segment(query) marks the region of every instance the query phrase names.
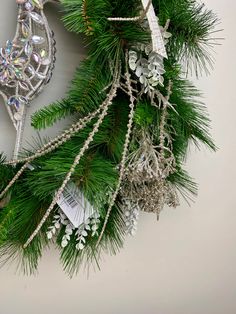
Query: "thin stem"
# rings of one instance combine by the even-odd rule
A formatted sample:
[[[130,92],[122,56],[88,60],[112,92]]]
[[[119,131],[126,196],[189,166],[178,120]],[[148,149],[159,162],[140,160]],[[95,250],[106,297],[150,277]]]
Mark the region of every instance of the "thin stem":
[[[81,130],[98,114],[101,109],[101,107],[93,113],[86,117],[79,120],[79,122],[73,125],[72,128],[66,131],[60,136],[56,137],[53,141],[51,141],[42,147],[38,150],[37,150],[35,154],[26,158],[19,160],[13,160],[9,162],[5,163],[8,164],[15,165],[23,162],[24,164],[16,174],[14,177],[0,195],[0,199],[4,196],[19,178],[23,173],[29,166],[30,162],[34,161],[34,160],[47,154],[48,153],[53,151],[69,140],[75,133]]]
[[[46,221],[52,211],[57,203],[65,188],[69,181],[70,181],[71,177],[75,171],[76,168],[84,154],[88,149],[90,144],[93,140],[96,133],[98,132],[99,128],[108,112],[109,107],[112,103],[112,100],[115,98],[119,84],[120,76],[118,76],[115,80],[106,100],[105,100],[103,104],[103,108],[97,122],[96,122],[92,131],[89,135],[78,155],[76,157],[61,186],[56,193],[48,209],[35,230],[26,242],[23,247],[24,249],[27,248],[40,231],[43,225]]]
[[[125,141],[120,168],[120,173],[118,183],[115,191],[113,195],[106,215],[103,226],[96,245],[97,246],[99,245],[103,237],[109,218],[117,197],[119,193],[122,182],[125,172],[125,168],[127,157],[130,140],[133,122],[135,110],[134,109],[135,107],[134,102],[135,104],[135,99],[133,95],[133,92],[131,83],[130,74],[128,68],[128,51],[126,51],[126,74],[125,74],[128,92],[128,93],[130,97],[130,103],[129,107],[130,107],[129,119],[127,127],[127,131]]]

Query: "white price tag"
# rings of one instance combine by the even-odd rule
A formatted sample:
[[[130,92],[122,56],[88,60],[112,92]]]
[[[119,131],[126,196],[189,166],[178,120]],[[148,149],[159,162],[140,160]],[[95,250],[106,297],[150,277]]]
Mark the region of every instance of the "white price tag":
[[[77,228],[82,224],[90,217],[95,213],[94,209],[92,206],[84,196],[82,192],[78,189],[74,183],[69,183],[60,198],[58,202],[57,202],[63,212],[74,226],[76,228]]]

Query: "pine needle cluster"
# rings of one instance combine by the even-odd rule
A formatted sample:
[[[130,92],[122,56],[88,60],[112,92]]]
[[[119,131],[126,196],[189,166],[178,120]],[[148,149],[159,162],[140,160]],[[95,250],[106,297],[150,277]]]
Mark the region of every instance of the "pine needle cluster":
[[[170,20],[169,31],[172,35],[167,46],[169,59],[165,61],[165,68],[163,94],[170,79],[173,83],[173,89],[169,103],[174,104],[174,111],[169,107],[168,118],[169,132],[173,140],[173,152],[177,162],[176,171],[167,178],[184,196],[196,194],[196,185],[183,167],[190,143],[194,143],[198,148],[201,143],[213,150],[216,148],[209,134],[209,118],[199,92],[185,77],[186,71],[192,69],[198,74],[209,69],[212,65],[211,49],[214,42],[214,33],[218,20],[214,13],[192,0],[152,0],[161,25],[165,25],[166,21]],[[76,71],[70,88],[65,98],[51,104],[35,113],[32,118],[32,126],[39,130],[49,127],[66,116],[73,115],[78,119],[97,109],[106,98],[107,88],[111,82],[113,74],[112,62],[118,60],[124,61],[124,52],[138,43],[147,44],[150,40],[150,34],[137,22],[109,22],[108,17],[134,17],[139,15],[141,7],[136,0],[61,0],[64,13],[63,21],[67,30],[77,34],[82,33],[88,50],[87,57]],[[92,128],[93,120],[86,128],[56,150],[32,162],[33,170],[28,169],[12,188],[9,194],[10,201],[0,209],[0,256],[3,263],[16,259],[27,273],[33,273],[36,269],[44,248],[50,244],[45,233],[53,220],[51,216],[28,248],[22,249],[23,245],[34,230],[46,211],[56,191],[60,186],[74,159]],[[74,182],[87,198],[99,211],[103,220],[107,209],[110,194],[115,189],[118,178],[118,170],[126,134],[129,111],[129,97],[120,90],[91,146],[83,157],[72,178]],[[81,251],[75,250],[76,239],[72,238],[67,248],[61,248],[60,244],[64,230],[60,231],[55,242],[61,252],[61,259],[65,270],[71,275],[77,273],[81,265],[93,263],[97,264],[102,251],[114,254],[122,247],[124,238],[124,227],[123,214],[119,208],[118,199],[111,214],[103,239],[99,247],[96,246],[97,237],[88,237],[86,248]],[[138,130],[149,129],[155,136],[154,141],[158,142],[160,113],[158,108],[152,106],[145,93],[137,104],[135,112],[134,128]],[[4,156],[0,158],[0,189],[3,189],[20,167],[6,166]]]

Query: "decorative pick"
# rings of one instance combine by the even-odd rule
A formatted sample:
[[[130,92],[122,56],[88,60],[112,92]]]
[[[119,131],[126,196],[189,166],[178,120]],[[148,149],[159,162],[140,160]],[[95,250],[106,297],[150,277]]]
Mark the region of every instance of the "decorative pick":
[[[14,159],[16,159],[21,148],[22,136],[24,128],[27,107],[32,99],[42,90],[43,86],[49,82],[55,62],[55,41],[47,20],[43,11],[43,5],[50,0],[46,1],[38,0],[16,0],[18,7],[17,29],[14,39],[7,41],[5,47],[0,49],[0,93],[3,98],[6,107],[12,122],[16,130],[16,141],[14,153]]]

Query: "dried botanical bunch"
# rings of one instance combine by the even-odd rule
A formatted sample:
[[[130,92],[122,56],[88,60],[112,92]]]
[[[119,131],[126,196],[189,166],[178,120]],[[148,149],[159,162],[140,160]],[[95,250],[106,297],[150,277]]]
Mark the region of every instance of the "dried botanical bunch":
[[[174,187],[168,180],[169,175],[175,172],[175,159],[170,150],[163,151],[160,145],[153,145],[153,137],[145,131],[144,130],[135,133],[135,139],[133,139],[138,147],[136,150],[131,153],[128,157],[124,183],[120,194],[123,201],[123,205],[125,208],[134,206],[140,210],[148,212],[155,212],[159,217],[159,214],[165,205],[177,207],[179,203],[177,193]]]

